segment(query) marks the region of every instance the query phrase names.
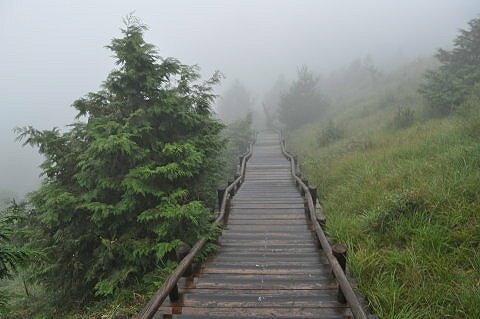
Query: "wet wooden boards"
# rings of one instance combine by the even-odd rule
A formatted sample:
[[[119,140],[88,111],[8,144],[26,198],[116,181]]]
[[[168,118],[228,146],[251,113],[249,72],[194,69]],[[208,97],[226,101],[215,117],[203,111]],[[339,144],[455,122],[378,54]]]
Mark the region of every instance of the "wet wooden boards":
[[[231,202],[231,210],[228,217],[227,226],[219,240],[220,246],[219,250],[189,278],[185,278],[178,282],[181,295],[180,301],[172,303],[167,299],[154,317],[158,319],[163,318],[353,318],[349,307],[337,301],[337,286],[327,261],[318,246],[317,241],[311,229],[311,224],[305,214],[303,200],[295,187],[290,171],[290,164],[282,154],[279,139],[276,134],[259,134],[252,156],[247,165],[245,181]]]

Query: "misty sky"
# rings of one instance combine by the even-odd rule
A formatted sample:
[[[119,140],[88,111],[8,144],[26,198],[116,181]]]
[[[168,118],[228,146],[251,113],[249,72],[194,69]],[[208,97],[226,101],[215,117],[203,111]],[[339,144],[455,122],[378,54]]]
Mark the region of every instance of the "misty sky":
[[[199,0],[183,1],[14,1],[0,0],[0,194],[5,191],[20,195],[35,188],[38,183],[40,157],[30,147],[24,148],[15,142],[12,127],[30,125],[43,129],[70,123],[75,114],[70,105],[74,100],[91,91],[96,91],[110,70],[114,67],[110,52],[104,48],[112,38],[119,35],[123,16],[133,11],[150,27],[145,40],[156,45],[161,56],[173,56],[188,64],[199,64],[205,77],[218,69],[226,75],[225,84],[238,78],[257,96],[261,97],[262,93],[270,87],[280,73],[291,79],[299,65],[306,64],[317,73],[325,73],[349,63],[354,59],[371,54],[374,61],[381,66],[397,63],[419,56],[431,55],[437,47],[449,47],[459,28],[465,28],[467,21],[480,15],[480,0],[328,1],[246,1],[203,1]]]

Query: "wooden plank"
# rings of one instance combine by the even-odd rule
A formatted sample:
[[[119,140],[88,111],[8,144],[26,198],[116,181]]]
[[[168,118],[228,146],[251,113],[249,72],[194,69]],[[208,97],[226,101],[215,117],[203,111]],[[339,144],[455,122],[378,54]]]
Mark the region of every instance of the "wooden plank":
[[[238,225],[232,224],[228,224],[226,233],[230,234],[233,233],[238,233],[251,232],[258,233],[256,232],[270,233],[274,234],[275,233],[296,233],[296,234],[308,232],[308,228],[306,224],[296,225],[289,224],[286,222],[282,224],[271,224],[259,225],[255,224],[247,226],[243,225]]]
[[[163,314],[174,314],[181,315],[181,318],[198,318],[203,316],[205,318],[255,318],[259,319],[268,318],[331,318],[348,318],[352,315],[349,309],[344,307],[318,308],[303,308],[299,307],[269,308],[247,307],[228,307],[222,308],[218,307],[214,308],[196,307],[164,307],[159,308],[158,318],[163,318]]]
[[[305,213],[303,212],[292,214],[255,214],[235,212],[229,216],[229,222],[228,227],[236,224],[243,225],[248,225],[252,222],[259,226],[264,225],[302,225],[309,226],[311,223],[311,221],[305,219]]]
[[[217,253],[218,255],[230,253],[238,253],[238,255],[247,254],[251,254],[256,252],[263,253],[302,253],[317,254],[319,253],[319,249],[313,245],[306,245],[302,246],[298,245],[290,246],[280,246],[276,245],[272,246],[257,246],[245,245],[243,246],[232,246],[228,247],[223,246],[219,249]]]
[[[300,268],[305,269],[311,269],[326,268],[323,266],[329,262],[324,258],[322,263],[316,261],[296,261],[292,260],[286,261],[279,261],[271,259],[267,259],[264,261],[261,260],[257,261],[231,261],[219,260],[211,259],[204,267],[208,266],[209,267],[245,268],[245,269],[254,268],[259,268],[270,269],[279,268],[279,269],[283,267],[288,268],[292,267],[296,265]]]
[[[314,262],[318,261],[322,259],[322,257],[314,256],[311,254],[307,255],[305,254],[301,254],[294,256],[290,254],[284,255],[279,255],[275,257],[275,261],[282,262]],[[244,256],[240,255],[222,255],[215,258],[215,260],[220,261],[225,261],[246,262],[257,262],[268,259],[262,259],[262,256],[260,256],[245,254]]]
[[[262,203],[254,204],[250,204],[246,203],[238,204],[234,202],[230,206],[234,209],[256,209],[260,208],[279,209],[296,209],[294,208],[300,209],[304,208],[303,203],[296,203],[268,204]]]
[[[284,233],[278,232],[280,233],[257,233],[245,232],[243,233],[227,233],[222,236],[222,240],[237,241],[251,241],[252,243],[262,241],[267,242],[279,240],[293,240],[305,242],[307,240],[313,240],[313,235],[309,234],[302,234]]]
[[[193,281],[189,283],[187,287],[192,288],[207,288],[230,289],[238,290],[243,289],[252,289],[252,287],[260,289],[335,289],[337,286],[335,281],[329,276],[318,274],[292,274],[288,275],[268,274],[230,274],[203,273],[199,277],[195,277]]]
[[[253,251],[262,249],[272,251],[285,251],[283,252],[291,251],[292,253],[299,252],[303,249],[307,250],[313,253],[313,250],[316,250],[318,256],[324,256],[320,250],[319,244],[309,241],[298,242],[292,245],[290,242],[282,243],[266,241],[261,242],[249,242],[243,241],[237,242],[225,242],[224,245],[220,246],[217,251],[220,253],[226,253],[230,251],[234,252],[236,248],[240,255],[243,251]],[[300,249],[297,251],[294,249]]]
[[[265,238],[261,239],[256,239],[254,240],[246,238],[224,238],[224,236],[222,236],[219,240],[218,242],[221,246],[222,244],[235,243],[247,243],[253,245],[277,244],[284,244],[288,243],[293,244],[299,244],[297,243],[303,244],[311,241],[303,239],[274,239],[270,238],[266,239]]]
[[[290,198],[286,199],[284,198],[280,198],[256,199],[250,198],[248,199],[237,199],[234,201],[235,205],[239,206],[246,203],[249,204],[298,204],[303,205],[305,201],[301,198]]]
[[[343,308],[346,306],[338,302],[334,291],[314,289],[310,290],[287,290],[255,289],[234,290],[224,289],[215,289],[196,288],[192,289],[188,289],[177,302],[167,302],[165,306],[176,307],[180,307],[184,306],[191,307],[223,308],[228,307],[255,308],[284,307],[319,308],[330,307]]]
[[[282,149],[276,134],[259,136],[252,155],[246,167],[244,182],[231,201],[227,227],[218,240],[220,248],[199,267],[193,276],[179,281],[181,298],[176,302],[165,301],[155,318],[350,318],[352,314],[348,306],[337,303],[337,283],[331,275],[331,270],[327,259],[320,248],[310,220],[305,214],[304,199],[300,196],[290,172],[291,164],[282,154]]]
[[[239,216],[229,217],[229,226],[236,225],[283,225],[287,223],[291,225],[303,225],[307,227],[311,225],[311,223],[307,223],[306,221],[298,220],[298,216],[293,215],[284,215],[274,216],[270,215],[266,216],[248,216],[243,215]]]
[[[234,263],[221,262],[215,263],[208,263],[200,269],[200,273],[236,274],[269,274],[273,275],[310,274],[317,274],[329,276],[331,272],[329,268],[319,264],[313,263],[304,263],[300,262],[296,263],[275,263],[275,259],[273,257],[270,263],[255,262],[249,263],[242,263],[238,262]]]
[[[249,208],[245,207],[235,207],[237,208],[232,208],[230,215],[236,215],[239,213],[243,214],[262,215],[271,213],[272,214],[278,214],[303,213],[304,215],[299,219],[306,220],[307,220],[304,213],[305,212],[304,207],[292,208],[279,208],[275,209],[267,207],[262,207],[264,208],[258,207]]]

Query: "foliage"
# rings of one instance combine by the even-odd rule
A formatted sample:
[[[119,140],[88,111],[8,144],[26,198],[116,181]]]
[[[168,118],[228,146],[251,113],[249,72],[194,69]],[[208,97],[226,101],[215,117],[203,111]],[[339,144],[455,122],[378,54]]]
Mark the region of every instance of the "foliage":
[[[479,138],[480,136],[480,83],[477,83],[474,87],[471,94],[465,101],[457,110],[457,112],[460,116],[463,124],[469,134],[473,137]]]
[[[321,147],[325,146],[343,137],[343,133],[342,131],[336,124],[333,120],[330,120],[326,126],[327,127],[323,128],[318,138],[318,145]]]
[[[286,81],[283,76],[279,76],[275,82],[272,87],[265,95],[263,99],[262,105],[265,119],[265,127],[268,129],[275,129],[279,127],[278,118],[278,110],[282,93],[283,95],[288,86]]]
[[[436,70],[431,70],[425,73],[426,82],[421,87],[420,91],[426,99],[430,107],[439,115],[446,115],[451,113],[454,109],[462,104],[469,95],[474,85],[480,81],[480,17],[469,21],[469,29],[460,31],[454,42],[454,47],[451,51],[440,49],[436,56],[442,65]]]
[[[222,134],[227,139],[228,143],[223,156],[227,165],[224,166],[222,178],[220,180],[223,184],[217,186],[225,186],[225,182],[230,179],[237,169],[237,165],[239,164],[239,156],[244,153],[245,153],[252,139],[254,131],[252,128],[252,113],[249,112],[243,119],[239,119],[227,125]]]
[[[415,119],[415,112],[411,108],[403,106],[399,106],[396,111],[392,124],[393,128],[399,129],[406,128],[412,125]]]
[[[469,128],[456,118],[434,119],[400,131],[385,130],[380,134],[375,135],[373,146],[366,150],[346,150],[342,140],[323,148],[312,148],[315,142],[311,134],[295,134],[289,142],[299,156],[304,169],[303,173],[313,183],[317,185],[327,217],[328,234],[336,241],[346,243],[349,248],[349,266],[358,283],[361,293],[367,297],[376,314],[382,318],[476,318],[480,316],[479,305],[480,256],[478,252],[480,239],[479,217],[480,199],[477,188],[480,182],[479,139],[470,134]]]
[[[381,232],[387,232],[396,221],[404,216],[409,217],[421,211],[426,210],[427,206],[425,202],[424,195],[418,191],[404,190],[398,194],[394,194],[386,199],[386,206],[382,212],[377,218],[375,225],[372,225],[372,228]]]
[[[480,318],[479,280],[480,258],[479,253],[480,231],[478,186],[480,182],[479,139],[480,126],[478,84],[457,110],[458,115],[439,119],[425,118],[401,130],[389,130],[391,116],[397,105],[406,105],[417,114],[421,113],[423,104],[416,94],[424,65],[416,62],[385,76],[385,81],[374,88],[353,92],[347,86],[341,98],[332,95],[333,107],[342,110],[326,116],[344,129],[345,137],[320,147],[316,133],[321,124],[305,126],[293,133],[288,142],[289,147],[298,154],[304,175],[317,186],[327,217],[328,234],[336,241],[346,243],[349,248],[349,266],[359,285],[360,292],[366,296],[375,313],[382,318]]]
[[[31,240],[47,252],[47,261],[38,267],[37,278],[44,283],[53,300],[62,305],[61,311],[76,305],[81,305],[95,298],[116,295],[129,288],[133,289],[167,266],[169,253],[180,243],[192,244],[210,232],[211,211],[202,203],[214,194],[209,174],[217,170],[218,158],[225,140],[218,135],[224,126],[212,118],[211,106],[214,99],[211,86],[218,81],[218,73],[206,81],[201,81],[197,67],[187,66],[172,58],[159,59],[153,45],[144,42],[143,33],[147,28],[131,15],[126,19],[122,38],[113,39],[108,48],[113,51],[118,67],[109,74],[100,91],[88,94],[73,103],[84,122],[74,122],[65,133],[57,129],[41,131],[29,127],[18,130],[20,139],[25,139],[25,143],[38,147],[45,160],[42,167],[45,182],[33,195],[31,201],[35,208],[32,218],[38,220],[37,236]]]
[[[289,130],[297,128],[305,124],[311,123],[319,119],[327,106],[328,103],[324,95],[320,93],[318,86],[319,78],[312,74],[305,65],[298,70],[297,76],[297,80],[293,82],[288,91],[281,96],[279,108],[279,119]]]
[[[25,217],[22,213],[25,209],[25,203],[17,204],[14,200],[0,215],[0,281],[11,277],[18,272],[19,267],[25,267],[30,261],[39,256],[39,251],[34,250],[27,247],[23,247],[16,242],[17,237],[20,235],[19,226],[22,221]],[[0,314],[7,312],[7,302],[9,298],[9,295],[6,291],[0,290]]]
[[[340,83],[334,85],[336,90],[329,90],[333,103],[325,119],[334,121],[344,128],[345,137],[324,145],[319,145],[316,133],[324,122],[299,128],[290,137],[288,146],[297,153],[305,175],[316,185],[327,215],[327,231],[334,241],[347,243],[349,250],[349,266],[358,283],[358,288],[380,318],[480,318],[480,257],[479,251],[480,231],[478,186],[480,182],[479,140],[480,132],[480,90],[479,83],[470,86],[469,80],[475,77],[477,71],[458,64],[455,82],[448,82],[464,87],[454,93],[439,87],[437,92],[450,99],[450,93],[458,94],[462,98],[455,102],[455,113],[448,117],[432,120],[430,109],[438,106],[430,100],[428,113],[423,112],[424,100],[417,94],[425,68],[433,66],[430,60],[421,59],[383,76],[379,84],[361,89]],[[391,119],[396,112],[402,130],[392,130],[387,127],[395,126]],[[451,51],[453,57],[469,46],[465,45]],[[447,67],[443,66],[436,72],[444,77]],[[410,111],[395,109],[398,105],[408,105]],[[447,102],[448,109],[444,114],[451,112],[451,103]],[[448,72],[455,71],[452,63]],[[421,121],[412,121],[417,115]],[[473,36],[467,32],[465,39]],[[325,87],[331,87],[327,80]]]

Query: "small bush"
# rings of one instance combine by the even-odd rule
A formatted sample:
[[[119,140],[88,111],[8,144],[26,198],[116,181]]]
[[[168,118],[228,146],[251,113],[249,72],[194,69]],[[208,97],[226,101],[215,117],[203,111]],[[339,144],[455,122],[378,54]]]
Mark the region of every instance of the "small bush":
[[[407,190],[392,196],[387,199],[387,204],[385,208],[381,210],[381,211],[371,223],[371,228],[375,231],[381,233],[386,233],[392,229],[396,225],[401,222],[403,218],[408,218],[418,213],[424,212],[427,206],[425,200],[420,192]]]
[[[471,94],[466,100],[456,111],[463,121],[463,125],[467,131],[467,133],[474,137],[480,137],[480,83],[477,83],[473,89]]]
[[[327,146],[329,144],[339,139],[343,138],[344,134],[342,130],[331,120],[330,120],[327,125],[320,133],[318,139],[318,145],[321,147]]]
[[[362,134],[358,136],[353,137],[348,143],[347,146],[348,151],[365,151],[373,148],[374,147],[374,143],[372,135],[369,133],[365,133],[367,134]]]
[[[392,127],[396,129],[401,129],[409,127],[414,123],[415,117],[415,111],[408,107],[401,106],[399,107],[398,107],[392,123]]]

